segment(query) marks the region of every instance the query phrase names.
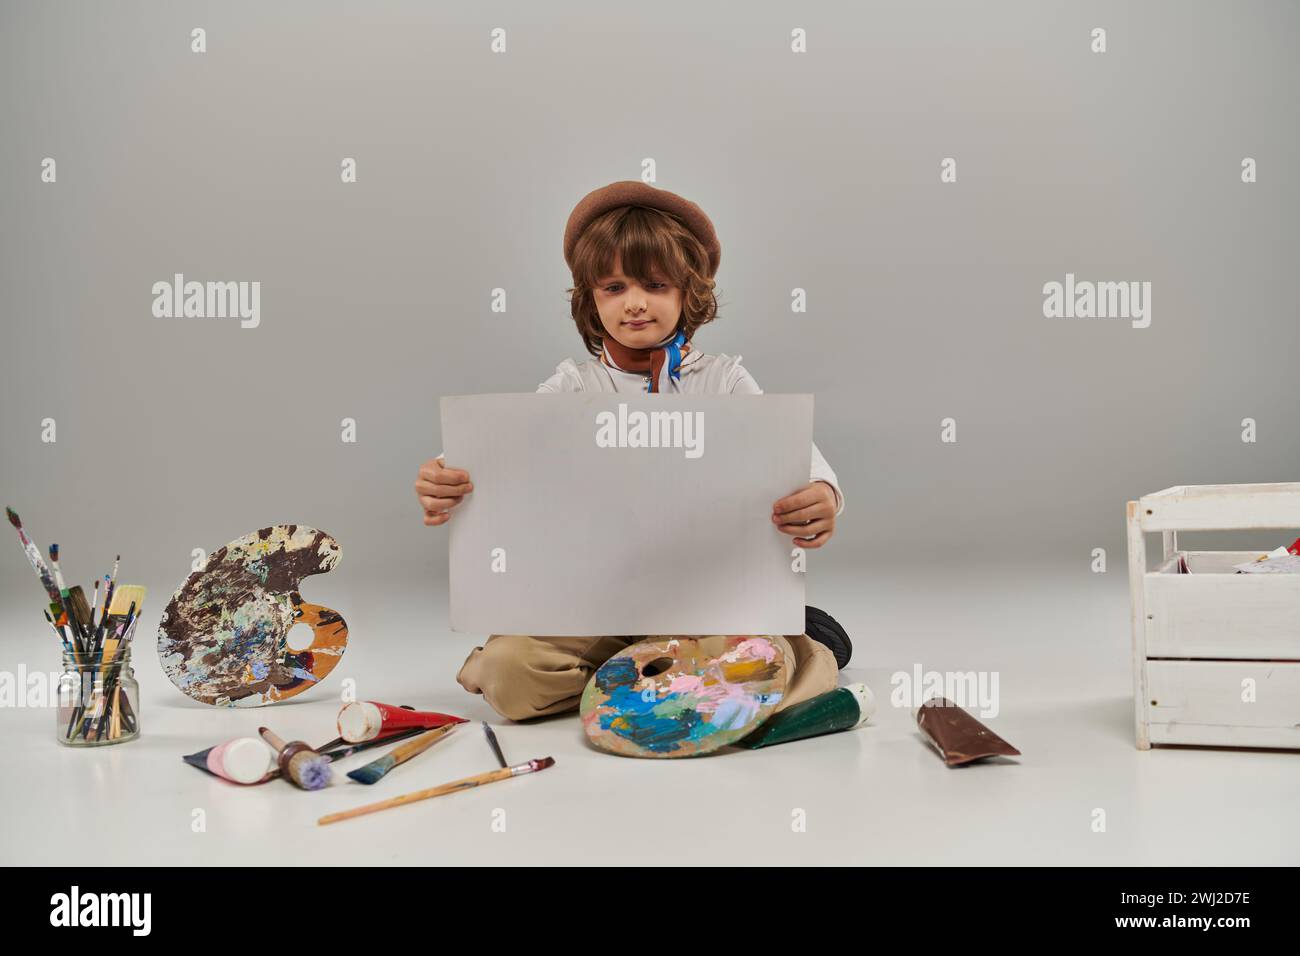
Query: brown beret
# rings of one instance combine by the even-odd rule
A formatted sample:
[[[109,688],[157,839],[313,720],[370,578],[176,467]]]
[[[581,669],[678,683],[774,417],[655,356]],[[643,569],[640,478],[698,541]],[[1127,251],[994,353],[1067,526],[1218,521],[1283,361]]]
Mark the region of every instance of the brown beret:
[[[625,206],[640,206],[654,208],[676,215],[703,245],[709,260],[709,278],[715,275],[720,262],[721,248],[711,220],[698,205],[669,191],[657,188],[638,180],[615,182],[588,193],[571,212],[564,233],[564,257],[572,272],[573,266],[573,252],[582,233],[591,222],[610,209]]]

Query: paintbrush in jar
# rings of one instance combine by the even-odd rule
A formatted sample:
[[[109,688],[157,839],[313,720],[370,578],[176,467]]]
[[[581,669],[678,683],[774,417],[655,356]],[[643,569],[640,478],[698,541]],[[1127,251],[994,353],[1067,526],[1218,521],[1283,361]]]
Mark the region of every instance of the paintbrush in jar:
[[[9,521],[15,528],[28,560],[41,583],[52,605],[62,609],[62,598],[48,566],[42,557],[39,549],[27,534],[17,513],[7,506],[6,513]],[[55,614],[56,620],[59,615]]]
[[[90,638],[89,661],[98,665],[98,672],[103,692],[94,713],[86,717],[82,726],[82,736],[88,736],[93,729],[97,739],[101,739],[106,730],[112,735],[113,728],[125,720],[132,731],[135,727],[135,714],[129,704],[129,699],[122,696],[117,682],[118,672],[110,668],[120,663],[133,636],[146,593],[146,587],[138,585],[125,585],[114,592],[112,601],[95,632]]]

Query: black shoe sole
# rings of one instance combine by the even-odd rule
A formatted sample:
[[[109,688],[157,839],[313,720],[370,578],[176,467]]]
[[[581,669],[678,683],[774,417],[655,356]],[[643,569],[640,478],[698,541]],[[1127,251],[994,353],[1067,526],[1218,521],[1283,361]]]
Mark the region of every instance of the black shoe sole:
[[[852,644],[846,631],[834,618],[819,608],[806,605],[805,634],[829,648],[833,653],[839,669],[843,669],[850,661],[853,651]]]

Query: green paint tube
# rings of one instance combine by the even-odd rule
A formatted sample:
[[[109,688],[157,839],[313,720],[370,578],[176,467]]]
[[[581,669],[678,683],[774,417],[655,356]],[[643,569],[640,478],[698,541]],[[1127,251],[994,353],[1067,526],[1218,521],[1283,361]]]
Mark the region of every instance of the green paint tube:
[[[753,749],[853,729],[864,724],[875,711],[874,696],[864,683],[858,683],[842,687],[794,705],[770,717],[752,733],[733,745],[739,747]]]

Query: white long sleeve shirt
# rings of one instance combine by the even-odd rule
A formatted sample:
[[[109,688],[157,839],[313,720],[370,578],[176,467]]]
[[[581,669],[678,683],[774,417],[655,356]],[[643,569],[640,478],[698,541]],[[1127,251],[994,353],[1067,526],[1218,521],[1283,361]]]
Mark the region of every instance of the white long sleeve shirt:
[[[679,369],[680,379],[670,381],[671,392],[689,394],[763,394],[750,372],[741,366],[741,356],[731,357],[724,354],[712,355],[693,350],[683,358]],[[556,372],[538,386],[537,393],[581,392],[586,391],[628,393],[646,393],[649,379],[646,375],[608,367],[596,358],[578,364],[568,358],[556,366]],[[844,510],[844,499],[834,472],[813,442],[811,450],[810,482],[825,481],[834,491],[837,504],[835,516]]]

